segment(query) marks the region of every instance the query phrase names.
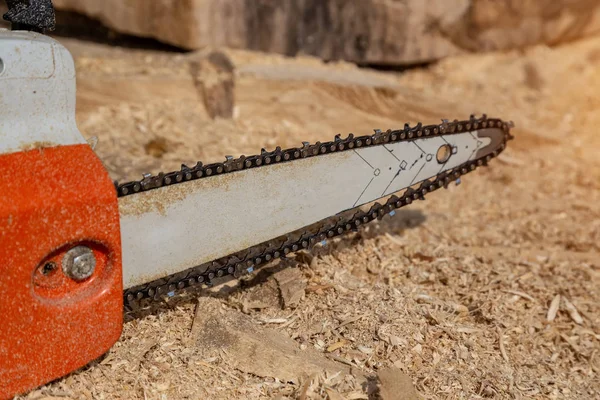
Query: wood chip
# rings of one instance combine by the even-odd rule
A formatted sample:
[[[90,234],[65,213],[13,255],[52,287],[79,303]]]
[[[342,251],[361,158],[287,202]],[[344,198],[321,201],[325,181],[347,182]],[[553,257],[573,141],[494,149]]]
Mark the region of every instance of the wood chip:
[[[345,346],[348,342],[348,341],[343,339],[327,347],[326,351],[330,353]]]
[[[344,397],[338,393],[338,392],[331,388],[326,387],[325,390],[326,393],[328,397],[328,400],[344,400]]]
[[[307,293],[316,292],[318,293],[328,289],[334,288],[334,286],[329,284],[322,284],[318,285],[311,285],[307,287],[306,286],[305,292]]]
[[[549,322],[553,322],[556,317],[559,308],[561,296],[557,294],[553,299],[548,310],[547,315],[547,321]]]
[[[499,342],[499,346],[501,354],[503,358],[506,362],[509,362],[509,358],[506,351],[504,343],[504,332],[498,327],[497,329]]]
[[[524,282],[524,281],[528,280],[534,276],[534,274],[530,272],[527,272],[516,279],[520,281],[520,282]],[[529,264],[531,263],[527,263],[523,262],[520,264]],[[530,265],[529,265],[527,266],[532,266]]]
[[[337,356],[332,354],[327,356],[334,360],[343,364],[351,366],[355,366],[352,362],[342,357]]]
[[[421,344],[418,344],[416,345],[411,349],[412,351],[417,353],[420,354],[422,353],[422,350],[423,348]]]
[[[454,314],[461,315],[465,315],[469,314],[469,309],[465,306],[460,304],[452,303],[448,303],[448,305]]]
[[[361,392],[355,391],[346,395],[346,398],[349,400],[368,400],[369,398],[369,396],[368,395]]]
[[[367,315],[368,314],[363,314],[358,316],[350,318],[340,323],[340,325],[336,328],[338,329],[345,326],[355,322],[361,319]]]
[[[568,313],[570,317],[575,323],[580,325],[583,324],[583,319],[576,308],[567,298],[563,297],[564,304],[565,308]]]
[[[359,345],[357,348],[359,351],[365,354],[372,354],[374,350],[371,348],[365,346]]]
[[[307,400],[309,392],[314,380],[317,378],[317,374],[313,372],[309,378],[304,381],[300,389],[300,393],[298,397],[299,400]]]
[[[397,336],[393,335],[390,335],[389,340],[390,344],[394,346],[398,346],[402,344],[402,340]]]
[[[512,290],[502,290],[503,292],[515,295],[521,297],[530,301],[535,302],[535,299],[531,296],[526,293],[518,291]]]
[[[419,261],[431,262],[435,260],[435,257],[421,253],[422,252],[417,252],[413,254],[411,258],[421,260]]]
[[[560,336],[575,352],[576,353],[581,354],[579,347],[574,343],[573,344],[573,340],[566,335],[561,333]]]
[[[225,118],[231,118],[233,115],[233,111],[235,103],[235,77],[234,66],[232,62],[224,52],[214,51],[202,59],[194,60],[190,65],[191,71],[195,86],[203,100],[206,111],[213,119],[218,117]]]
[[[414,299],[419,303],[431,304],[432,303],[436,300],[435,299],[428,295],[424,294],[418,294],[414,296]]]
[[[456,331],[460,333],[465,333],[470,334],[477,333],[481,332],[481,329],[474,328],[462,326],[460,326],[456,328]]]
[[[289,321],[285,318],[272,318],[270,319],[264,319],[260,321],[264,324],[283,324]]]
[[[297,268],[286,268],[276,273],[274,276],[279,288],[282,303],[284,308],[291,307],[296,307],[300,302],[305,294],[305,290],[307,283],[301,271]]]

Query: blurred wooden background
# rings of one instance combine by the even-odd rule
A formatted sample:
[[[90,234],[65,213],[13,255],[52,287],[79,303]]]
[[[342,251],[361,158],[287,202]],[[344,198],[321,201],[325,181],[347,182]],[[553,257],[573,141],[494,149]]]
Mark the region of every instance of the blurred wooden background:
[[[210,47],[226,47],[279,53],[292,56],[302,54],[316,56],[326,60],[343,60],[372,65],[407,65],[424,63],[464,52],[483,51],[519,48],[540,43],[557,44],[600,32],[600,2],[593,0],[150,0],[53,0],[59,12],[59,23],[73,24],[74,18],[65,18],[65,11],[78,13],[98,21],[110,30],[123,34],[151,38],[184,49],[198,49]],[[80,21],[80,28],[89,25]]]

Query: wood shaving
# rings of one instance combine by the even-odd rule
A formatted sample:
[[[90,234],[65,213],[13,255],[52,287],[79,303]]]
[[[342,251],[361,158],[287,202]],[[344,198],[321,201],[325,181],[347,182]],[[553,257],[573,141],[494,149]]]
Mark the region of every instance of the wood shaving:
[[[349,342],[345,340],[341,340],[327,347],[326,351],[331,353],[332,352],[345,346],[345,345]]]
[[[525,293],[513,290],[503,290],[503,292],[513,294],[522,298],[535,302],[536,300],[531,296]]]
[[[509,358],[506,351],[504,341],[504,332],[499,328],[497,329],[498,335],[499,347],[501,354],[503,358],[506,362],[509,362]]]
[[[560,295],[556,295],[553,299],[548,310],[546,318],[548,322],[553,322],[556,317],[559,308],[561,296]]]
[[[563,297],[564,306],[572,320],[576,323],[580,325],[583,324],[583,319],[576,308],[567,298]]]

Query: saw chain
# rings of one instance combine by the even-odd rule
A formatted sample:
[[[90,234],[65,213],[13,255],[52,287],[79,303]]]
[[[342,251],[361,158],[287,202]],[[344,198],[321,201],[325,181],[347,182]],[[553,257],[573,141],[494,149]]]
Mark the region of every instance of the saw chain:
[[[215,279],[228,276],[239,278],[276,259],[283,258],[302,249],[309,250],[313,247],[335,237],[358,230],[362,226],[372,221],[394,214],[396,210],[419,200],[424,200],[426,194],[447,186],[478,167],[487,165],[489,161],[503,151],[507,141],[513,139],[510,133],[513,123],[495,119],[488,119],[484,114],[480,119],[471,116],[469,120],[451,122],[444,120],[441,124],[424,126],[420,123],[413,127],[406,124],[402,130],[375,131],[373,135],[356,137],[351,134],[343,140],[338,134],[331,142],[310,144],[305,142],[302,147],[283,150],[279,147],[269,152],[262,148],[261,155],[243,156],[235,159],[227,155],[225,162],[205,165],[199,161],[193,168],[182,164],[181,170],[155,175],[144,175],[142,180],[119,184],[114,182],[119,198],[162,187],[223,174],[311,157],[316,157],[335,152],[349,151],[359,148],[413,140],[428,137],[471,132],[486,128],[501,128],[504,132],[504,142],[495,152],[465,163],[406,189],[401,196],[391,195],[383,205],[376,201],[366,212],[360,206],[283,236],[214,261],[124,291],[125,304],[144,299],[160,300],[164,296],[173,296],[177,291],[197,285],[211,286]]]

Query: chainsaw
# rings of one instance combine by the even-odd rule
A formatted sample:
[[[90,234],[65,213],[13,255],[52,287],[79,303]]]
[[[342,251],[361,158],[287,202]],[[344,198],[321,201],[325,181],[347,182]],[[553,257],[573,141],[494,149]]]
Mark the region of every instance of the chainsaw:
[[[499,155],[511,138],[512,123],[484,116],[425,125],[420,124],[358,136],[336,137],[329,142],[305,143],[295,148],[264,150],[254,156],[226,157],[222,162],[185,166],[173,172],[143,175],[141,180],[120,183],[113,181],[92,147],[77,129],[75,118],[75,66],[70,52],[58,42],[43,33],[55,24],[51,0],[8,0],[9,11],[4,17],[12,22],[12,30],[0,30],[0,169],[4,178],[0,198],[0,315],[3,319],[0,337],[0,398],[7,399],[70,373],[106,353],[121,336],[124,306],[144,299],[159,300],[192,286],[213,285],[223,278],[240,278],[267,264],[301,250],[309,251],[333,238],[356,230],[451,184]]]

